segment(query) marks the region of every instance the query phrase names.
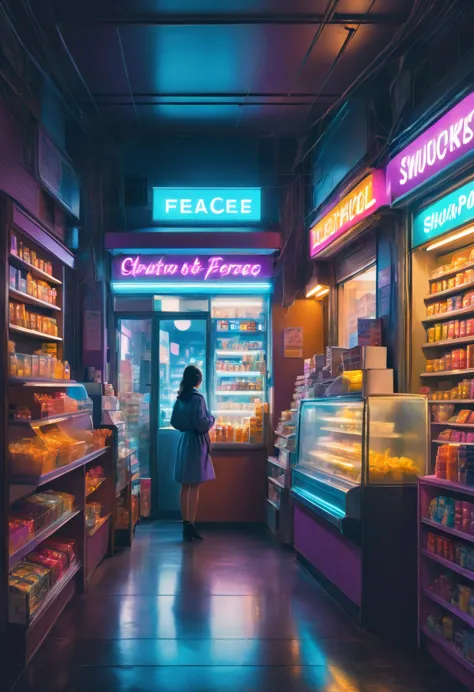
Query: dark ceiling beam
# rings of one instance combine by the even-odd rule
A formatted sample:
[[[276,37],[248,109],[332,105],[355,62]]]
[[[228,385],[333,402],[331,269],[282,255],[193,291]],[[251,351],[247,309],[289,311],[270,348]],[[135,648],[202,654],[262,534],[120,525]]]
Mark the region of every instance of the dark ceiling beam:
[[[201,92],[197,93],[185,92],[135,92],[134,90],[133,95],[135,99],[188,98],[186,99],[199,98],[207,98],[218,99],[233,98],[237,99],[241,98],[286,99],[290,98],[287,92],[282,93],[274,92],[253,92],[249,94],[242,92]],[[332,100],[338,98],[340,94],[329,94],[305,93],[298,92],[292,93],[291,98],[306,98],[311,99],[316,98]],[[98,100],[117,99],[129,98],[129,93],[100,93],[94,92],[92,95],[94,99]]]
[[[79,10],[60,14],[58,19],[61,24],[105,25],[138,25],[175,26],[203,26],[214,25],[218,26],[241,25],[314,25],[321,24],[324,19],[323,13],[300,13],[290,14],[276,13],[272,14],[266,13],[250,15],[239,13],[203,14],[202,13],[189,15],[181,14],[142,15],[122,13],[101,15],[94,15],[90,13],[83,13]],[[339,25],[353,24],[386,25],[401,25],[407,18],[406,13],[336,13],[328,23]]]
[[[208,106],[212,106],[218,108],[229,106],[248,107],[256,106],[277,107],[282,104],[263,101],[253,101],[249,102],[239,101],[171,101],[167,100],[163,101],[105,101],[99,101],[95,100],[98,106],[111,106],[115,107],[130,106],[136,106],[137,108],[143,106],[189,106],[193,107]],[[302,106],[309,107],[313,104],[312,100],[298,102],[300,101],[285,102],[285,107],[298,106]],[[79,107],[88,107],[93,105],[93,102],[78,102]]]

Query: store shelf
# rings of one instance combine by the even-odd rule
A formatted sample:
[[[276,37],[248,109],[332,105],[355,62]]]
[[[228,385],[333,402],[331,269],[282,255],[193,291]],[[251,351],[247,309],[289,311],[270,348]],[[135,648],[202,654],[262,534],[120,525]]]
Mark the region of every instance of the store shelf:
[[[294,437],[296,434],[296,432],[290,433],[284,433],[277,431],[275,431],[275,435],[282,438],[287,439]]]
[[[449,339],[435,342],[428,342],[423,344],[422,347],[426,349],[431,348],[437,348],[450,346],[454,346],[462,344],[469,344],[474,343],[474,335],[470,335],[465,337],[453,339]]]
[[[474,535],[469,534],[443,525],[426,518],[421,519],[422,524],[428,526],[441,532],[465,540],[469,542],[474,543]]]
[[[429,373],[427,372],[421,374],[420,377],[426,378],[427,377],[444,377],[463,376],[467,374],[474,374],[474,368],[469,369],[459,370],[453,370],[447,371],[447,370]],[[441,403],[450,403],[448,402],[438,402]]]
[[[427,323],[448,321],[460,316],[472,314],[474,313],[474,305],[464,308],[459,309],[426,317],[422,321],[421,319],[422,323]]]
[[[438,478],[432,475],[430,476],[425,476],[419,481],[423,485],[428,485],[446,489],[455,492],[461,492],[467,495],[474,496],[474,486],[467,486],[460,483],[450,481],[443,479]]]
[[[34,550],[39,545],[81,512],[81,508],[77,508],[68,513],[63,514],[59,519],[43,530],[35,535],[33,539],[23,546],[9,557],[9,570],[13,569],[14,566],[28,554]]]
[[[278,511],[280,511],[280,507],[279,504],[267,497],[266,500],[272,507]]]
[[[431,425],[436,426],[441,426],[443,427],[448,426],[454,428],[474,428],[474,424],[451,423],[447,422],[438,422],[432,421]]]
[[[25,328],[20,326],[9,324],[9,331],[14,332],[20,333],[37,339],[48,341],[61,342],[63,341],[61,337],[51,336],[38,331]]]
[[[92,530],[87,532],[87,538],[92,538],[109,519],[111,516],[111,512],[103,517],[101,517],[97,523],[95,525]]]
[[[438,604],[439,606],[453,614],[455,616],[463,621],[472,628],[474,628],[474,618],[460,610],[455,606],[446,601],[440,597],[436,594],[427,589],[423,589],[423,595]]]
[[[72,565],[69,568],[58,582],[53,586],[34,613],[30,621],[30,627],[39,621],[59,595],[74,577],[81,567],[81,562],[77,562]]]
[[[227,357],[242,357],[248,355],[260,353],[264,353],[264,349],[243,350],[237,351],[239,350],[228,350],[216,349],[215,351],[216,355]]]
[[[468,447],[470,446],[474,446],[474,442],[457,442],[446,440],[435,439],[431,441],[434,444],[446,445],[455,446],[464,446]]]
[[[119,461],[119,462],[127,458],[133,454],[134,454],[137,452],[137,448],[132,448],[125,454],[119,457],[118,457],[117,461]]]
[[[268,481],[272,483],[281,489],[285,489],[285,487],[286,487],[284,483],[279,481],[279,479],[272,477],[268,476]]]
[[[426,558],[441,565],[471,581],[474,581],[474,572],[461,567],[457,564],[443,558],[425,549],[422,550],[422,555]]]
[[[452,399],[450,400],[430,400],[428,401],[428,405],[450,404],[474,404],[474,399]]]
[[[232,391],[220,390],[215,390],[215,394],[219,396],[251,396],[249,395],[258,396],[261,398],[265,395],[265,392],[261,390],[257,391],[253,390],[236,390]]]
[[[9,425],[22,426],[26,424],[33,427],[44,426],[55,424],[86,415],[91,416],[93,411],[84,410],[84,411],[47,417],[41,419],[23,420],[17,420],[9,421]]]
[[[29,271],[32,275],[37,277],[51,284],[56,285],[62,285],[62,282],[58,279],[41,270],[14,254],[10,254],[9,259],[11,263],[24,269]]]
[[[75,386],[79,384],[74,380],[62,380],[50,378],[30,377],[21,377],[11,376],[8,380],[9,384],[14,385],[22,385],[32,387],[56,387]]]
[[[257,371],[222,371],[216,370],[216,375],[220,377],[263,377],[264,373]]]
[[[440,297],[445,297],[459,294],[466,290],[474,288],[474,282],[468,282],[448,289],[425,296],[424,300],[427,302],[435,300]],[[464,270],[457,270],[456,273],[459,273]]]
[[[461,655],[451,644],[434,633],[425,626],[421,628],[424,635],[442,649],[458,663],[469,671],[471,675],[474,675],[474,664]]]
[[[267,457],[267,462],[282,469],[282,470],[287,471],[288,467],[277,459],[276,457]]]
[[[80,467],[101,456],[109,449],[105,447],[95,451],[67,465],[57,468],[50,472],[39,477],[11,476],[10,479],[10,484],[25,485],[32,485],[36,487],[40,487]]]
[[[340,428],[326,427],[321,426],[320,430],[324,431],[331,432],[339,434],[343,434],[353,436],[361,437],[362,435],[362,431],[355,431],[345,430]]]
[[[10,288],[9,293],[11,297],[26,304],[43,308],[46,308],[55,311],[61,312],[61,308],[54,304],[47,302],[25,293],[12,288]]]
[[[248,416],[250,417],[255,415],[254,409],[250,410],[240,410],[230,409],[228,410],[224,409],[214,410],[213,413],[214,416],[224,415],[229,416],[235,415],[236,416]]]
[[[107,479],[108,478],[103,478],[96,487],[86,493],[86,498],[94,494],[103,484]]]
[[[429,279],[430,282],[437,281],[441,279],[453,276],[466,270],[474,267],[474,262],[471,262],[455,269],[453,269],[438,275],[435,277]]]

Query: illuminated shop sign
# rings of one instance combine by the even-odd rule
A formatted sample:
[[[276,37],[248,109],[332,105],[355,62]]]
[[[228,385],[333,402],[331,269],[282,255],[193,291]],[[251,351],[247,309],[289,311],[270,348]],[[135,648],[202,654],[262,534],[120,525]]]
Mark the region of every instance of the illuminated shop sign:
[[[364,219],[375,212],[378,208],[388,203],[384,172],[379,170],[375,170],[367,176],[363,180],[338,202],[330,206],[326,207],[310,231],[310,256],[315,257],[335,241]]]
[[[430,240],[466,224],[474,220],[474,180],[414,215],[411,246],[416,247]]]
[[[453,164],[474,151],[474,93],[472,93],[453,108],[397,155],[387,166],[387,181],[390,195],[392,202],[409,193]]]
[[[225,222],[259,222],[261,218],[261,188],[162,188],[154,187],[153,192],[153,220],[159,222],[178,222],[182,224],[221,224]]]
[[[183,255],[129,255],[114,258],[112,267],[113,287],[116,292],[128,292],[133,291],[158,292],[165,288],[172,288],[176,293],[184,289],[201,289],[225,287],[238,290],[242,287],[256,291],[269,289],[271,285],[269,280],[272,276],[272,256],[225,255],[221,256]]]

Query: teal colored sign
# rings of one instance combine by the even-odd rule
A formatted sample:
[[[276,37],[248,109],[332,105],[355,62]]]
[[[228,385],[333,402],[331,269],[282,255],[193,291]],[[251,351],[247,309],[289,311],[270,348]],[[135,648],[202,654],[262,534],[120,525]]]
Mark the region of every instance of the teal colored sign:
[[[472,181],[420,212],[414,215],[412,234],[412,248],[417,247],[427,242],[474,220],[474,181]]]
[[[259,222],[261,218],[261,188],[161,188],[155,187],[153,191],[153,220],[159,222],[175,223],[191,225],[194,223],[198,225]]]

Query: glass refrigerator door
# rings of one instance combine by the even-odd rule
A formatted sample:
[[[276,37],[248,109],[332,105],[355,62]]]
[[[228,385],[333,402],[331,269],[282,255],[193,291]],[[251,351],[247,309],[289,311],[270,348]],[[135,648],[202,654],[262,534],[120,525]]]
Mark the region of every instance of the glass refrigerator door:
[[[211,322],[213,373],[211,400],[211,409],[216,418],[216,424],[211,432],[212,442],[219,443],[264,444],[264,421],[268,412],[267,353],[268,307],[266,298],[252,298],[244,296],[213,297],[211,304]]]

